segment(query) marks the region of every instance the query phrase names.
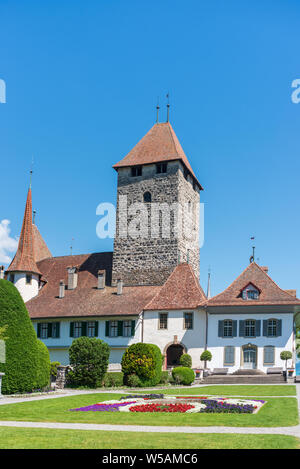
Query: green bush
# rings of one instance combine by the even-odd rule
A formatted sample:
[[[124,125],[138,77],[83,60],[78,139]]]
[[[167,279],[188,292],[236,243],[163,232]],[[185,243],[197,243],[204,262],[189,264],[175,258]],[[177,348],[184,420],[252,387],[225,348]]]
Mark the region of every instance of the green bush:
[[[131,374],[126,376],[126,384],[130,387],[142,387],[143,385],[143,384],[138,376],[134,374]]]
[[[124,353],[122,359],[122,370],[124,374],[124,380],[125,384],[128,384],[128,379],[129,375],[135,374],[139,379],[143,387],[144,386],[155,386],[160,382],[162,370],[162,362],[163,358],[158,346],[152,344],[140,343],[130,345]]]
[[[175,382],[175,383],[179,384],[188,385],[192,384],[195,378],[195,375],[193,370],[187,367],[177,367],[172,370],[172,375]]]
[[[50,373],[51,377],[56,378],[57,374],[57,370],[58,366],[62,365],[59,363],[61,362],[55,361],[53,362],[51,362],[50,371]]]
[[[181,366],[191,368],[192,366],[192,359],[190,355],[188,354],[182,354],[180,358],[180,364]]]
[[[69,361],[72,368],[68,375],[68,384],[72,386],[83,386],[93,388],[100,387],[102,384],[104,376],[107,371],[110,351],[108,344],[100,339],[94,338],[89,338],[84,336],[73,340],[72,344],[69,350]]]
[[[103,386],[108,387],[118,387],[123,386],[123,380],[124,376],[122,372],[107,372],[105,376],[103,382]]]
[[[17,289],[12,283],[4,279],[0,279],[0,327],[7,326],[5,331],[6,341],[6,363],[0,363],[0,371],[5,373],[2,382],[2,390],[3,394],[11,394],[16,393],[31,392],[36,386],[38,359],[39,350],[35,331],[27,310],[22,298]]]
[[[38,389],[43,389],[47,387],[49,387],[50,377],[50,361],[49,352],[46,346],[42,341],[38,340],[37,341],[38,349],[39,351],[37,363],[37,368],[36,383],[35,388]]]
[[[161,375],[160,384],[165,384],[169,383],[170,380],[169,373],[168,371],[162,371]]]
[[[212,355],[210,351],[208,350],[206,350],[201,354],[200,359],[202,361],[211,361],[212,359]]]

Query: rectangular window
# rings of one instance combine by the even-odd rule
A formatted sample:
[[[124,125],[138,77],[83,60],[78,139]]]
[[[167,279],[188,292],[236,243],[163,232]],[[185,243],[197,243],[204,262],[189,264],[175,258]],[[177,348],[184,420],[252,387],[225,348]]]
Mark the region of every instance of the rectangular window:
[[[270,337],[276,337],[277,335],[277,320],[268,320],[267,332],[267,336]]]
[[[224,347],[224,365],[233,366],[234,366],[235,362],[235,347],[231,346],[228,346]]]
[[[90,337],[95,337],[96,335],[96,322],[94,321],[92,321],[87,323],[87,336]]]
[[[40,326],[40,338],[43,339],[47,339],[48,337],[48,323],[41,323]]]
[[[245,337],[255,337],[256,335],[256,321],[254,320],[246,320],[245,323]]]
[[[159,329],[167,329],[168,327],[168,313],[160,313],[159,316]]]
[[[273,365],[275,361],[275,347],[271,346],[267,346],[265,347],[264,348],[264,365]]]
[[[15,275],[14,274],[10,274],[9,277],[9,281],[13,283],[15,282]]]
[[[142,166],[134,166],[132,167],[131,168],[131,176],[134,177],[141,176],[142,174]]]
[[[223,323],[223,336],[226,337],[233,337],[233,325],[232,320],[224,320]]]
[[[167,163],[160,163],[156,165],[156,172],[157,174],[166,173],[167,171]]]
[[[76,338],[81,337],[82,333],[82,323],[80,322],[74,322],[74,336],[72,337]]]
[[[126,337],[131,337],[132,333],[132,321],[130,320],[128,321],[123,321],[123,336]]]
[[[32,282],[32,275],[30,274],[26,274],[26,284],[31,284]]]
[[[118,335],[118,321],[110,321],[109,324],[109,336],[112,337],[117,337]]]
[[[184,313],[184,329],[193,329],[193,313],[189,312],[190,313]]]

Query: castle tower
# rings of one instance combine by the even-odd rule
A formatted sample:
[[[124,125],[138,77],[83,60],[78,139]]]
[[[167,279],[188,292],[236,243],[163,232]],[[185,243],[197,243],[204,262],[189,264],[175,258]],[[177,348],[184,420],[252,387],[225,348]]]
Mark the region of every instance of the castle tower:
[[[193,268],[195,275],[199,278],[200,263],[199,242],[199,216],[200,192],[202,188],[195,175],[170,123],[156,123],[150,130],[122,160],[113,166],[118,173],[116,235],[114,243],[113,264],[113,285],[121,277],[125,285],[162,285],[178,263],[188,262]]]
[[[51,254],[36,227],[32,222],[32,199],[31,188],[29,188],[26,203],[22,227],[17,251],[11,263],[6,272],[6,278],[15,284],[25,302],[37,295],[40,287],[41,279],[42,274],[38,268],[36,262],[50,256],[51,258]]]

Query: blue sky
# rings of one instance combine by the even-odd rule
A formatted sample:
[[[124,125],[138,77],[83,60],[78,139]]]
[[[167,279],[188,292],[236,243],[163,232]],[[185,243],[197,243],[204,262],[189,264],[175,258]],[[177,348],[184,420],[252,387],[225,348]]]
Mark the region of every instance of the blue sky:
[[[9,220],[10,237],[19,236],[28,186],[30,163],[34,156],[33,204],[37,212],[37,224],[53,255],[69,254],[72,237],[74,253],[112,250],[112,240],[99,240],[96,235],[96,207],[101,202],[116,202],[116,174],[111,166],[121,159],[154,124],[157,95],[162,103],[161,120],[165,119],[165,94],[170,91],[172,125],[204,190],[201,195],[205,206],[205,243],[201,251],[201,284],[206,288],[208,266],[212,272],[212,294],[220,292],[248,265],[252,243],[249,238],[255,235],[256,251],[260,264],[269,266],[271,275],[282,288],[297,288],[300,295],[300,255],[299,242],[300,106],[291,102],[292,81],[300,77],[300,6],[298,0],[206,1],[151,0],[43,1],[0,0],[0,79],[5,80],[7,89],[6,104],[0,104],[0,137],[1,181],[0,220]]]

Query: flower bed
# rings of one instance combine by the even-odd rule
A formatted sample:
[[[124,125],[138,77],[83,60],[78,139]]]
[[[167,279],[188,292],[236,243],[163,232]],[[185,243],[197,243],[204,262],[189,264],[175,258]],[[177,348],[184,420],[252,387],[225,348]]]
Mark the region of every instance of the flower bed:
[[[138,395],[138,397],[132,396],[126,396],[126,400],[122,399],[103,402],[88,406],[69,410],[76,411],[87,411],[126,412],[161,413],[165,412],[174,413],[227,413],[252,414],[257,412],[265,402],[261,400],[254,400],[227,398],[209,398],[201,396],[197,396],[187,397],[183,396],[179,397],[171,396],[158,397],[152,394],[150,398],[146,395],[142,396]]]

